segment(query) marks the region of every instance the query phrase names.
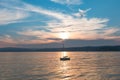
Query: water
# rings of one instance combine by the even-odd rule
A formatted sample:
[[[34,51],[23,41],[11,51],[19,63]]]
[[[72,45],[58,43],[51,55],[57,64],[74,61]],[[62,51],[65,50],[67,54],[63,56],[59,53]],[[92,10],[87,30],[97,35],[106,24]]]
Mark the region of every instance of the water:
[[[4,53],[0,52],[0,80],[120,80],[120,52],[12,52]],[[72,58],[71,59],[70,61],[60,61],[59,58],[64,55],[67,55]]]

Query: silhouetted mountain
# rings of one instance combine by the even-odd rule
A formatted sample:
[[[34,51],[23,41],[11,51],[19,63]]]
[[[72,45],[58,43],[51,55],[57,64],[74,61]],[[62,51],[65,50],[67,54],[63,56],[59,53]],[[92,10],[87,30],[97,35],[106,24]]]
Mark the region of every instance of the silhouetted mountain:
[[[16,48],[10,47],[4,48],[0,48],[0,52],[33,52],[46,51],[46,52],[53,51],[120,51],[120,46],[93,46],[95,47],[91,46],[87,46],[89,47],[75,47],[63,48],[65,49],[61,48],[46,48],[42,49],[28,48]]]

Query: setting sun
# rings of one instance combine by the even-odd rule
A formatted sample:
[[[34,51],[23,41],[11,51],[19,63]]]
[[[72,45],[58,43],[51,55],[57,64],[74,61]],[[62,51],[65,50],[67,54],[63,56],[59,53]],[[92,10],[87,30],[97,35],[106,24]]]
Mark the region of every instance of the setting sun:
[[[60,38],[63,39],[68,39],[69,37],[69,33],[65,32],[63,32],[59,34]]]

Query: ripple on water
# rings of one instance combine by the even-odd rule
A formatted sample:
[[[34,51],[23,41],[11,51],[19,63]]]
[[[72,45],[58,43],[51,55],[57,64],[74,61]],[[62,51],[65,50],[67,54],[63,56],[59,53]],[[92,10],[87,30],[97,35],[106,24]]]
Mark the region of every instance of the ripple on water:
[[[116,52],[73,52],[68,52],[68,54],[71,58],[71,60],[69,61],[61,61],[59,60],[61,53],[59,52],[51,52],[53,53],[47,52],[42,53],[44,52],[35,53],[37,52],[33,52],[28,54],[29,53],[1,53],[0,56],[0,79],[3,80],[120,80],[120,58],[120,54]]]

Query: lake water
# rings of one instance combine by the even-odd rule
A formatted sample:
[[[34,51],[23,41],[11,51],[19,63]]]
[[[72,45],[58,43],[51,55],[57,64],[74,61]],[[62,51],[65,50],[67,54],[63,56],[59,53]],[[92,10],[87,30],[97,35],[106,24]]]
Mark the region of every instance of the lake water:
[[[120,52],[6,52],[0,52],[0,80],[120,80]],[[66,55],[70,57],[72,59],[69,61],[60,61],[60,57],[64,55]]]

